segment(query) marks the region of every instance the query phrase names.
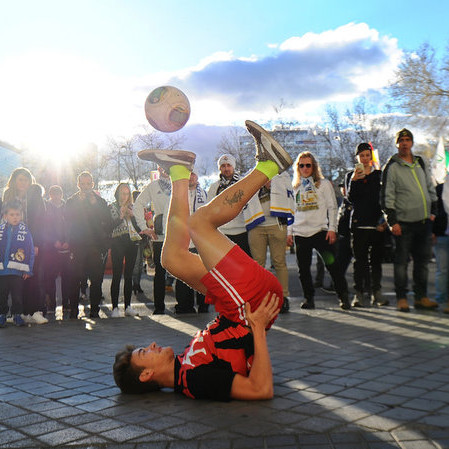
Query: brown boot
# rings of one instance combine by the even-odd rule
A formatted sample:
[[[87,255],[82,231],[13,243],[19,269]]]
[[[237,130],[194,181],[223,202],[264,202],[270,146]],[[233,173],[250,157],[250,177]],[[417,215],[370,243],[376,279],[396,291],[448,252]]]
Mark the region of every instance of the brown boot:
[[[418,300],[415,300],[414,304],[414,308],[417,309],[434,309],[438,308],[438,303],[435,301],[431,300],[427,297],[424,297]]]
[[[401,298],[397,300],[397,310],[401,312],[408,312],[410,311],[407,300],[406,298]]]

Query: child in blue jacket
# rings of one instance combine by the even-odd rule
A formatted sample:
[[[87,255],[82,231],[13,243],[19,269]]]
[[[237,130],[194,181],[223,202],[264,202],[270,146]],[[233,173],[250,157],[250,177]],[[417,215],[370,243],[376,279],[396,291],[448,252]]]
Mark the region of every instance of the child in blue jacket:
[[[22,296],[23,296],[23,281],[33,275],[32,271],[34,262],[34,246],[31,234],[22,219],[22,209],[20,201],[12,201],[4,204],[2,212],[4,217],[0,225],[0,327],[6,326],[6,317],[8,310],[8,297],[10,292],[12,300],[11,312],[15,326],[24,326],[25,324],[21,316],[23,312]]]

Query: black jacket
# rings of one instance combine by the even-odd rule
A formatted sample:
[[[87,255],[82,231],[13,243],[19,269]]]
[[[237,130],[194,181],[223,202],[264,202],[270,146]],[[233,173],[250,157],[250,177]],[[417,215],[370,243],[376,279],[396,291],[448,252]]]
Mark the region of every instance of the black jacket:
[[[362,226],[376,227],[381,221],[383,217],[380,202],[381,178],[381,170],[374,170],[363,179],[355,181],[351,180],[349,183],[348,192],[348,200],[352,203],[353,207],[351,219],[351,225],[352,229]]]
[[[436,193],[438,198],[437,203],[435,219],[433,223],[433,233],[437,236],[445,236],[448,222],[448,218],[443,205],[442,196],[443,189],[444,183],[436,185]]]
[[[105,250],[109,247],[110,237],[112,230],[112,221],[110,212],[106,201],[94,192],[89,193],[89,198],[81,200],[79,191],[67,200],[65,211],[65,221],[67,228],[68,243],[71,247],[78,246],[93,246],[101,250]],[[89,199],[92,195],[93,203]]]

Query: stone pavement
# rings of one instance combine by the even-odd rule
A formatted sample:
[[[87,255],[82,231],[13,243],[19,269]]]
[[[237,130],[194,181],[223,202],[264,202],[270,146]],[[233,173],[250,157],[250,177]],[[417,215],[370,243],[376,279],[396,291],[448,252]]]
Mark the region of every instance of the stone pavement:
[[[150,449],[232,449],[281,448],[328,449],[394,448],[413,449],[449,448],[449,317],[439,312],[412,311],[408,314],[399,314],[393,307],[360,309],[346,312],[340,310],[333,295],[323,294],[317,298],[317,310],[303,312],[299,307],[300,295],[294,262],[290,259],[289,267],[292,278],[292,313],[280,316],[269,335],[275,382],[275,399],[267,401],[223,403],[191,400],[165,391],[142,396],[122,395],[114,385],[111,370],[114,354],[125,342],[144,344],[155,340],[180,352],[197,329],[203,327],[215,314],[175,316],[171,312],[163,316],[151,316],[152,304],[143,294],[135,303],[142,316],[137,318],[109,319],[110,307],[107,294],[101,320],[59,321],[53,320],[47,325],[16,328],[11,325],[0,331],[0,448],[37,448],[44,447]],[[384,266],[386,290],[392,295],[391,266]],[[143,281],[145,292],[150,292],[150,279]],[[169,308],[174,306],[174,297],[167,296]],[[108,291],[110,280],[105,281],[104,292]]]

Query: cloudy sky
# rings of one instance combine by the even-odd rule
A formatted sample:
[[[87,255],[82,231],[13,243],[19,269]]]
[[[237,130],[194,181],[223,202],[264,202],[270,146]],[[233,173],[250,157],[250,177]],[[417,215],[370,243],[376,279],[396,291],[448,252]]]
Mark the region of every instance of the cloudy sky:
[[[190,99],[192,112],[189,124],[226,125],[242,125],[246,117],[261,122],[275,118],[273,107],[282,101],[289,106],[284,114],[305,122],[318,121],[326,103],[344,103],[362,95],[375,100],[380,99],[405,50],[415,49],[426,40],[442,52],[449,41],[449,29],[446,22],[449,12],[449,3],[441,0],[378,0],[374,2],[320,0],[236,1],[218,2],[199,0],[162,2],[153,0],[0,0],[2,24],[0,28],[0,140],[52,155],[76,150],[89,141],[101,146],[107,136],[129,136],[138,131],[145,122],[143,104],[148,93],[159,85],[170,84],[181,88]]]

